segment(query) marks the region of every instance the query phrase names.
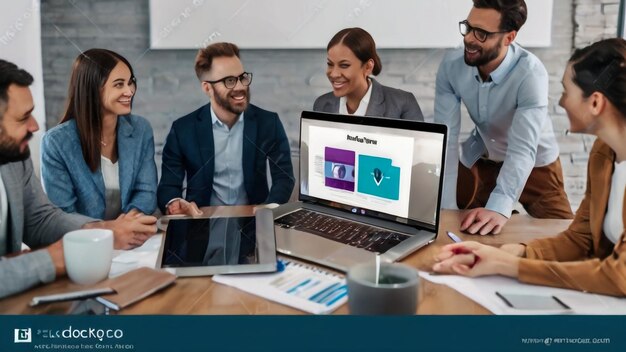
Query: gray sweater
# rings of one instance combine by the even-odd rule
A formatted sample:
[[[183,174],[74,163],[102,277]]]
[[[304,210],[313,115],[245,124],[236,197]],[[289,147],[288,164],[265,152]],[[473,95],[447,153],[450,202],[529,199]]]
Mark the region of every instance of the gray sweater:
[[[0,298],[23,291],[38,284],[50,282],[55,279],[55,270],[52,260],[47,251],[37,249],[52,244],[61,238],[66,233],[81,227],[94,219],[76,214],[67,214],[50,203],[42,188],[39,180],[34,173],[31,159],[25,161],[8,163],[0,166],[0,174],[5,186],[9,208],[7,232],[0,232],[0,256],[20,251],[23,242],[35,251],[12,258],[3,258],[0,262]]]

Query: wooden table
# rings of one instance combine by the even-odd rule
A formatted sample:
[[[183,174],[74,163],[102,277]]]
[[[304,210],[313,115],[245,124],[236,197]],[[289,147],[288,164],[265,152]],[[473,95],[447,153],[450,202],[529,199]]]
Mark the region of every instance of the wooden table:
[[[200,278],[179,278],[174,285],[122,311],[121,314],[218,314],[222,315],[263,314],[304,314],[303,312],[287,307],[221,284],[213,283],[210,277]],[[557,234],[569,225],[570,220],[555,220],[535,219],[525,215],[513,215],[500,235],[494,236],[465,235],[458,231],[462,212],[456,211],[442,211],[439,233],[435,242],[405,258],[402,262],[422,270],[429,270],[433,263],[434,256],[442,246],[452,242],[446,235],[445,230],[453,231],[465,240],[469,239],[492,245],[500,245],[506,243],[527,241],[534,238]],[[491,314],[488,310],[448,287],[421,280],[419,291],[419,299],[418,314]],[[78,285],[71,283],[66,277],[53,283],[33,289],[24,293],[0,300],[0,314],[67,314],[71,309],[71,303],[58,303],[32,308],[27,305],[33,297],[79,289]],[[202,209],[207,216],[237,215],[241,216],[250,215],[253,207],[247,206],[236,207],[208,207]],[[348,308],[346,304],[337,310],[334,314],[348,314]]]

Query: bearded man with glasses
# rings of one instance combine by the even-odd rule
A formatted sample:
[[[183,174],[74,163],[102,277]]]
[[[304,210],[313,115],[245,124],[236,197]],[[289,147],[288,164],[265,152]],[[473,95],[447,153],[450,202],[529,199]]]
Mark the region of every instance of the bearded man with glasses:
[[[559,150],[548,113],[548,73],[537,57],[514,42],[517,34],[527,17],[527,8],[524,0],[473,0],[473,6],[466,20],[459,22],[459,29],[465,46],[448,54],[440,65],[436,78],[435,121],[449,126],[449,135],[442,207],[451,208],[471,209],[462,219],[461,230],[474,234],[498,234],[512,213],[515,204],[518,200],[532,217],[573,219],[571,207],[564,189],[563,177],[559,157]],[[459,137],[461,122],[460,103],[464,104],[475,127],[467,140],[462,143],[459,156]]]
[[[230,43],[216,43],[199,50],[195,62],[195,70],[203,92],[209,97],[210,102],[193,112],[174,121],[163,150],[161,179],[157,191],[157,203],[164,214],[201,215],[199,207],[214,205],[233,205],[283,203],[288,201],[294,186],[294,180],[289,143],[283,126],[277,114],[262,109],[250,103],[250,92],[249,87],[252,82],[252,73],[244,71],[237,45]],[[269,164],[272,181],[271,190],[267,182],[266,164]]]

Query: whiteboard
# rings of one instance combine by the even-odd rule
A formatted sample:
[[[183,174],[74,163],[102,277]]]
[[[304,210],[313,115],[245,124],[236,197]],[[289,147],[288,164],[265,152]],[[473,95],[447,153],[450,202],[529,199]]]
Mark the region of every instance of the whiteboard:
[[[35,133],[34,137],[30,142],[31,158],[33,162],[35,172],[39,175],[40,147],[40,142],[46,128],[46,122],[42,61],[41,34],[41,15],[40,0],[30,0],[26,1],[0,2],[0,58],[11,62],[33,75],[34,81],[30,88],[34,100],[35,108],[33,112],[40,129]]]
[[[626,26],[624,22],[626,21],[626,4],[624,0],[620,0],[619,5],[619,14],[617,26],[617,37],[621,37],[626,39]]]
[[[213,42],[232,42],[245,49],[288,49],[324,48],[335,33],[346,27],[362,27],[373,36],[379,48],[439,48],[456,47],[462,44],[462,38],[458,30],[458,22],[466,18],[472,6],[472,0],[176,0],[150,0],[150,43],[152,49],[187,49],[204,47]],[[517,42],[527,47],[546,47],[551,45],[551,27],[553,0],[526,0],[529,14],[527,22],[519,32]]]

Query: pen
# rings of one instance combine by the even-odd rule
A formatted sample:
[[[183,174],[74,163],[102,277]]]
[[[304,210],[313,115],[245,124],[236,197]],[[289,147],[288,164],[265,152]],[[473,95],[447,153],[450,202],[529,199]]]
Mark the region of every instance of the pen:
[[[286,263],[282,261],[284,260],[278,259],[277,262],[277,272],[283,272],[285,269]]]
[[[462,242],[462,239],[458,237],[458,236],[453,233],[449,231],[447,231],[447,233],[448,237],[454,241],[456,243]]]

